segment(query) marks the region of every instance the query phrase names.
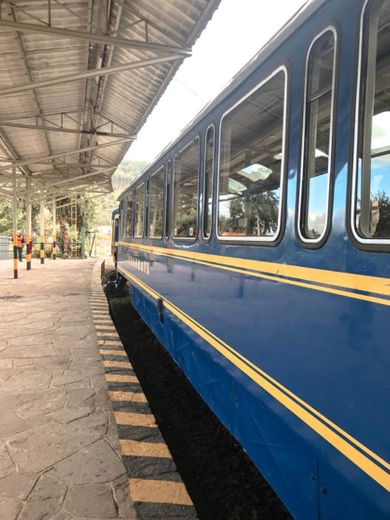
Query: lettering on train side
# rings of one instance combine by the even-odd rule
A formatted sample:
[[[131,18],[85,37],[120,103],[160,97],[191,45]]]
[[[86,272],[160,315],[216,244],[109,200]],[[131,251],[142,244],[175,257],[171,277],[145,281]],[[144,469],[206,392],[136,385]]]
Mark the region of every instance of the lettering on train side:
[[[129,255],[129,260],[131,267],[132,267],[148,275],[150,274],[150,262],[145,260],[141,260],[135,256]]]

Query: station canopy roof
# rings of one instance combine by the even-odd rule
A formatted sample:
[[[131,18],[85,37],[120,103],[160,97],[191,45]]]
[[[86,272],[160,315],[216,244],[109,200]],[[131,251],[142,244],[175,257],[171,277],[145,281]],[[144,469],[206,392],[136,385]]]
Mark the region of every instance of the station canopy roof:
[[[185,57],[191,55],[191,48],[219,4],[219,0],[0,0],[0,196],[12,196],[14,181],[18,198],[39,202],[86,194],[91,197],[101,195],[112,190],[111,177],[129,147]]]

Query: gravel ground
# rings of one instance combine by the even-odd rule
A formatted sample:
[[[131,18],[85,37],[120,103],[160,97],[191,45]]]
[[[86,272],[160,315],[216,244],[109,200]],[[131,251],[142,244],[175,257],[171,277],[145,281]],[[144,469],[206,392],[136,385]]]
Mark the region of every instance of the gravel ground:
[[[201,520],[269,520],[290,519],[291,517],[275,494],[234,439],[199,397],[195,390],[169,355],[145,325],[130,304],[130,298],[126,290],[119,296],[109,295],[111,314],[130,359],[143,388],[164,438],[168,445],[182,478],[186,485]]]

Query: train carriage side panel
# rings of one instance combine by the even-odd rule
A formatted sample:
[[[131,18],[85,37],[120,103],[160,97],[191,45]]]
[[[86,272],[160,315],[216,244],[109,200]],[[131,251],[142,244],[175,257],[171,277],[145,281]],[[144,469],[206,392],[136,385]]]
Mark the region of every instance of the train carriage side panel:
[[[217,220],[213,222],[211,237],[202,235],[202,217],[195,227],[191,218],[180,230],[172,225],[174,208],[170,207],[171,233],[168,238],[122,237],[119,243],[119,270],[132,285],[132,303],[209,406],[238,440],[296,518],[386,518],[390,513],[389,434],[388,397],[390,393],[390,358],[387,335],[390,308],[389,251],[365,250],[354,242],[346,224],[351,210],[349,205],[354,123],[353,111],[355,99],[360,20],[364,2],[343,2],[329,1],[301,25],[290,39],[282,43],[276,51],[195,126],[189,129],[134,186],[135,190],[163,165],[174,164],[169,188],[175,191],[175,159],[179,154],[187,167],[194,158],[186,147],[199,138],[200,193],[205,194],[204,136],[212,123],[215,129],[216,149],[220,138],[219,121],[242,99],[282,66],[286,66],[288,83],[287,156],[285,184],[285,224],[280,241],[265,244],[216,236]],[[301,195],[298,175],[303,161],[301,141],[307,55],[310,45],[320,52],[323,40],[316,38],[330,27],[334,28],[337,57],[333,162],[334,178],[328,229],[323,241],[301,239],[297,230],[297,201]],[[218,186],[214,181],[213,214],[217,216]],[[142,201],[134,195],[133,220],[137,220],[137,207]],[[198,212],[204,210],[204,201],[200,197]],[[234,181],[231,190],[243,189]]]

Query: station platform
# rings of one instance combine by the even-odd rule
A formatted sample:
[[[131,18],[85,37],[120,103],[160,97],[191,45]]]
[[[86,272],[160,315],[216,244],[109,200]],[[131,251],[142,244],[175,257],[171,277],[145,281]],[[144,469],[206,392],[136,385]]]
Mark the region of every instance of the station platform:
[[[173,518],[197,518],[192,502],[173,464],[167,469],[170,453],[161,436],[119,337],[111,321],[107,302],[100,283],[101,260],[58,260],[46,260],[44,265],[33,263],[32,271],[19,270],[19,279],[13,280],[12,262],[0,260],[0,518],[10,520],[51,519],[55,520]],[[152,460],[163,460],[163,465],[151,464]]]

